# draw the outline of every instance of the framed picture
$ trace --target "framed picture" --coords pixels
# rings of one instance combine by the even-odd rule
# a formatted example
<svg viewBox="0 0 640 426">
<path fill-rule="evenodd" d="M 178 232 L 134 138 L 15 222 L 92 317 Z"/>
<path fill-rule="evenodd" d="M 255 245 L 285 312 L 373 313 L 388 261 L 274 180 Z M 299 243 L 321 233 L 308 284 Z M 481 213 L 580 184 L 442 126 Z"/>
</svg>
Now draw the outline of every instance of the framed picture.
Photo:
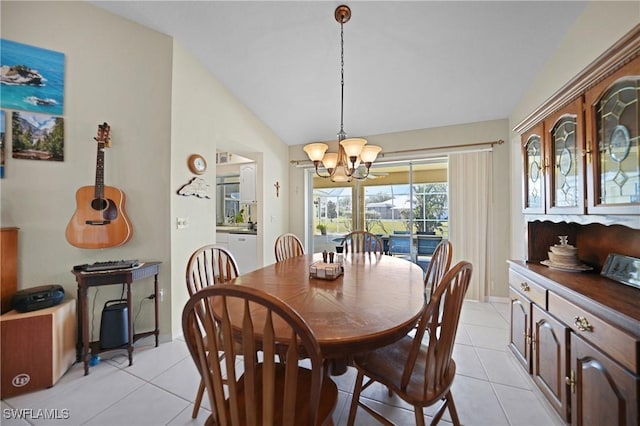
<svg viewBox="0 0 640 426">
<path fill-rule="evenodd" d="M 1 68 L 0 77 L 2 85 L 2 95 L 0 99 L 0 108 L 30 111 L 54 115 L 63 115 L 64 73 L 64 54 L 59 52 L 28 45 L 5 39 L 0 39 L 0 62 Z"/>
<path fill-rule="evenodd" d="M 640 288 L 640 259 L 613 253 L 608 255 L 607 259 L 602 270 L 601 275 L 627 285 Z"/>
<path fill-rule="evenodd" d="M 5 133 L 6 123 L 6 115 L 4 110 L 0 110 L 0 179 L 4 178 L 5 170 L 5 145 L 6 137 Z"/>
<path fill-rule="evenodd" d="M 12 157 L 18 159 L 42 160 L 51 161 L 64 161 L 64 129 L 63 118 L 54 116 L 34 113 L 13 111 L 11 120 L 12 142 Z"/>
</svg>

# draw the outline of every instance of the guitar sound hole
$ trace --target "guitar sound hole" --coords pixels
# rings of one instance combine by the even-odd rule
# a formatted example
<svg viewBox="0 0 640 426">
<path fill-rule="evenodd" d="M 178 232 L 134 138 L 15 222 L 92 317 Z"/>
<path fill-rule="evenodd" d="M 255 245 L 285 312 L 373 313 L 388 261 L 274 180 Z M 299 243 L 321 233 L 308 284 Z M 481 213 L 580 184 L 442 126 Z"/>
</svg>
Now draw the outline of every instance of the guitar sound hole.
<svg viewBox="0 0 640 426">
<path fill-rule="evenodd" d="M 108 200 L 104 199 L 96 198 L 98 199 L 93 199 L 91 203 L 92 208 L 95 210 L 101 211 L 107 208 L 108 204 Z"/>
<path fill-rule="evenodd" d="M 94 199 L 91 204 L 93 209 L 98 211 L 102 211 L 102 215 L 103 219 L 111 221 L 117 219 L 118 215 L 117 207 L 115 203 L 110 199 Z"/>
</svg>

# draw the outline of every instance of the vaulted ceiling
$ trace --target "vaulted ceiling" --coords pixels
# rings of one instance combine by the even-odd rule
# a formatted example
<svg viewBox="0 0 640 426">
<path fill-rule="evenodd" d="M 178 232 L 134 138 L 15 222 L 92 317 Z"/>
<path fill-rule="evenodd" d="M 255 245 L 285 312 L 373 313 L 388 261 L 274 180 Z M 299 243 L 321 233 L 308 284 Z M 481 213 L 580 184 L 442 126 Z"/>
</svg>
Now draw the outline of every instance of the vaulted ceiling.
<svg viewBox="0 0 640 426">
<path fill-rule="evenodd" d="M 344 127 L 349 137 L 379 134 L 506 118 L 554 51 L 585 6 L 584 1 L 353 1 L 347 3 L 352 11 L 351 20 L 344 25 Z M 100 7 L 171 36 L 195 57 L 244 104 L 289 146 L 334 138 L 340 125 L 340 26 L 334 18 L 334 10 L 342 2 L 326 1 L 283 1 L 91 1 Z"/>
</svg>

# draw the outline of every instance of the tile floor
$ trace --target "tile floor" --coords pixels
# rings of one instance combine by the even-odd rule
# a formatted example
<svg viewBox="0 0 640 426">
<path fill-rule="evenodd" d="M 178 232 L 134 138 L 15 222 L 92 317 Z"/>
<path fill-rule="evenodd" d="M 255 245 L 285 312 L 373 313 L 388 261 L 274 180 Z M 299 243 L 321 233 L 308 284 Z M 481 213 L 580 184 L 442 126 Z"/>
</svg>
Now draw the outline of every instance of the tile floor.
<svg viewBox="0 0 640 426">
<path fill-rule="evenodd" d="M 209 413 L 206 397 L 197 419 L 191 419 L 193 402 L 200 379 L 183 340 L 164 343 L 155 349 L 152 340 L 138 341 L 133 366 L 129 366 L 125 351 L 106 352 L 100 364 L 91 368 L 89 376 L 83 376 L 82 364 L 75 364 L 53 388 L 2 400 L 1 425 L 128 425 L 202 425 Z M 458 370 L 452 389 L 461 422 L 465 425 L 545 425 L 564 425 L 561 420 L 546 402 L 531 380 L 517 364 L 507 347 L 509 306 L 502 303 L 480 303 L 467 301 L 464 306 L 454 352 Z M 388 397 L 385 387 L 378 385 L 366 390 L 363 395 L 397 425 L 411 425 L 415 422 L 411 408 L 396 396 Z M 346 374 L 334 378 L 339 388 L 339 401 L 333 416 L 336 426 L 346 425 L 355 372 L 351 367 Z M 366 412 L 359 410 L 356 419 L 356 425 L 372 425 L 377 423 Z M 446 412 L 440 424 L 450 424 L 450 416 Z M 58 420 L 47 420 L 44 413 L 53 414 Z M 436 409 L 428 409 L 424 412 L 428 418 Z M 16 413 L 21 413 L 23 418 L 16 418 Z"/>
</svg>

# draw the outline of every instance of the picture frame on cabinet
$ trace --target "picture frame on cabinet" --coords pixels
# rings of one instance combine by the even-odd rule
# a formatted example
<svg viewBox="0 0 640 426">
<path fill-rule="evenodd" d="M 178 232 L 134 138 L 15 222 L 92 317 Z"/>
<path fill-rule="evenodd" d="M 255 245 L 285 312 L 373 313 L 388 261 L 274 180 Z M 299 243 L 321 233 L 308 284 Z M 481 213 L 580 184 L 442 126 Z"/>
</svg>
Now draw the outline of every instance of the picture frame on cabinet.
<svg viewBox="0 0 640 426">
<path fill-rule="evenodd" d="M 611 253 L 608 256 L 601 272 L 601 275 L 627 285 L 640 288 L 640 259 L 634 257 Z"/>
</svg>

